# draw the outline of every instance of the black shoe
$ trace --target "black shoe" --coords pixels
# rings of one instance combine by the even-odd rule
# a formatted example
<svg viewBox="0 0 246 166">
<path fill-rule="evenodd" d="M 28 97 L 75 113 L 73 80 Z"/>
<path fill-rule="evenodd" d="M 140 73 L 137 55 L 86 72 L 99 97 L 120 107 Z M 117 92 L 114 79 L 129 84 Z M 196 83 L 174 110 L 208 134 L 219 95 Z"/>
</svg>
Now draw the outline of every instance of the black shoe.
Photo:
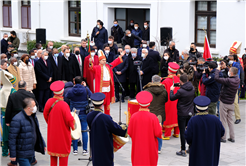
<svg viewBox="0 0 246 166">
<path fill-rule="evenodd" d="M 176 152 L 176 156 L 177 155 L 185 157 L 187 156 L 185 150 L 180 150 L 182 151 Z"/>
<path fill-rule="evenodd" d="M 80 139 L 78 142 L 78 146 L 82 146 L 82 143 Z"/>
<path fill-rule="evenodd" d="M 41 109 L 38 111 L 43 113 L 43 109 Z"/>
<path fill-rule="evenodd" d="M 116 98 L 115 102 L 116 102 L 120 101 Z"/>
<path fill-rule="evenodd" d="M 187 151 L 186 149 L 186 153 L 190 154 L 189 153 L 190 149 L 189 147 Z"/>
<path fill-rule="evenodd" d="M 126 100 L 122 99 L 122 103 L 126 102 L 124 101 Z"/>
<path fill-rule="evenodd" d="M 237 119 L 235 122 L 235 124 L 239 124 L 241 121 L 241 119 Z"/>
<path fill-rule="evenodd" d="M 221 142 L 226 143 L 226 140 L 221 138 Z"/>
<path fill-rule="evenodd" d="M 228 138 L 228 142 L 229 141 L 233 143 L 235 142 L 235 140 L 230 138 Z"/>
</svg>

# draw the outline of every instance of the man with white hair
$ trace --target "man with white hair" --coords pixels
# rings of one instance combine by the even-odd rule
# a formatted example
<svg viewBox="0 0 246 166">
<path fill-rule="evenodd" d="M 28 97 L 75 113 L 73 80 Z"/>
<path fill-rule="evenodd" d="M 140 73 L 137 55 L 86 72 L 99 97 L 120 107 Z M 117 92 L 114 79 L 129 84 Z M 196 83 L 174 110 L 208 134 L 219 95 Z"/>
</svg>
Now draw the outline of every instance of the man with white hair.
<svg viewBox="0 0 246 166">
<path fill-rule="evenodd" d="M 169 48 L 167 48 L 164 52 L 164 53 L 169 52 L 170 56 L 170 58 L 173 60 L 171 61 L 176 61 L 178 64 L 179 60 L 179 52 L 176 48 L 175 46 L 175 42 L 174 41 L 170 41 L 169 44 Z"/>
<path fill-rule="evenodd" d="M 47 51 L 43 51 L 40 58 L 35 64 L 35 71 L 37 82 L 38 100 L 39 105 L 40 109 L 39 108 L 40 112 L 42 112 L 44 108 L 44 106 L 49 97 L 50 93 L 50 89 L 49 89 L 52 79 L 53 72 L 51 64 L 49 59 L 48 58 L 48 53 Z"/>
<path fill-rule="evenodd" d="M 183 50 L 182 53 L 182 59 L 184 62 L 183 63 L 187 62 L 189 59 L 189 54 L 188 50 Z"/>
<path fill-rule="evenodd" d="M 8 41 L 8 34 L 6 33 L 3 34 L 3 39 L 1 41 L 1 53 L 6 53 L 7 51 L 8 43 L 7 39 Z"/>
<path fill-rule="evenodd" d="M 151 82 L 151 80 L 153 73 L 152 75 L 152 70 L 154 66 L 154 63 L 151 57 L 148 56 L 148 50 L 146 49 L 142 49 L 142 55 L 141 53 L 142 61 L 142 62 L 140 74 L 142 77 L 142 87 L 143 87 L 150 82 Z"/>
</svg>

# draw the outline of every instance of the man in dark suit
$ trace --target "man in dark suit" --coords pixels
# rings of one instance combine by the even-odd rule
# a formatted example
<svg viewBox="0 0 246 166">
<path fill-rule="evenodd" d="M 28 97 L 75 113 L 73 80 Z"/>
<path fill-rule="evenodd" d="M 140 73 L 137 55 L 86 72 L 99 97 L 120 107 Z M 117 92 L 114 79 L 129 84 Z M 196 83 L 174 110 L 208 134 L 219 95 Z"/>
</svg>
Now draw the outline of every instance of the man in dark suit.
<svg viewBox="0 0 246 166">
<path fill-rule="evenodd" d="M 120 88 L 119 82 L 121 83 L 123 87 L 125 87 L 126 77 L 126 73 L 128 66 L 128 57 L 126 56 L 124 56 L 122 57 L 123 63 L 120 64 L 113 69 L 113 70 L 115 74 L 118 79 L 118 81 L 115 77 L 114 79 L 115 87 L 115 92 L 116 102 L 118 102 L 120 98 L 119 97 L 119 86 Z M 122 91 L 122 102 L 126 102 L 124 100 L 125 95 L 125 91 Z M 119 53 L 121 53 L 123 51 L 121 47 L 119 50 L 118 48 Z M 118 58 L 119 55 L 115 55 L 114 59 Z"/>
<path fill-rule="evenodd" d="M 125 90 L 125 94 L 126 96 L 130 96 L 129 85 L 129 74 L 128 70 L 130 69 L 127 69 L 126 73 L 126 77 L 125 88 L 124 86 Z M 130 45 L 125 45 L 124 49 L 125 51 L 125 55 L 123 56 L 129 57 L 128 60 L 131 56 L 131 49 Z M 118 50 L 123 48 L 119 47 Z"/>
<path fill-rule="evenodd" d="M 174 41 L 170 41 L 169 44 L 169 48 L 168 48 L 163 52 L 165 53 L 169 52 L 171 60 L 174 61 L 176 61 L 177 64 L 179 61 L 179 52 L 176 48 L 175 46 L 175 42 Z"/>
<path fill-rule="evenodd" d="M 79 47 L 75 47 L 74 50 L 74 54 L 71 55 L 71 59 L 72 58 L 74 62 L 75 72 L 75 76 L 82 76 L 83 78 L 83 68 L 84 60 L 81 56 L 80 52 L 80 48 Z"/>
<path fill-rule="evenodd" d="M 114 53 L 116 56 L 118 52 L 118 47 L 114 42 L 114 37 L 113 36 L 109 36 L 108 41 L 108 43 L 110 47 L 110 52 Z"/>
<path fill-rule="evenodd" d="M 135 98 L 135 88 L 137 85 L 137 89 L 138 93 L 140 91 L 139 80 L 139 75 L 137 70 L 137 66 L 135 65 L 134 64 L 135 61 L 141 61 L 141 58 L 137 56 L 137 50 L 136 48 L 132 48 L 131 50 L 131 54 L 129 54 L 128 59 L 129 62 L 128 67 L 128 79 L 130 86 L 130 97 L 131 99 Z"/>
<path fill-rule="evenodd" d="M 83 61 L 84 61 L 84 58 L 89 55 L 87 43 L 88 42 L 84 39 L 82 39 L 81 42 L 81 47 L 79 47 L 80 53 L 81 56 Z"/>
<path fill-rule="evenodd" d="M 63 57 L 62 58 L 62 80 L 64 80 L 68 82 L 71 81 L 73 82 L 73 78 L 75 78 L 76 71 L 75 70 L 75 65 L 73 65 L 77 62 L 74 62 L 74 58 L 76 57 L 73 58 L 74 55 L 71 55 L 70 57 L 70 53 L 69 49 L 65 49 L 65 52 Z"/>
<path fill-rule="evenodd" d="M 122 46 L 129 45 L 132 47 L 134 47 L 134 39 L 136 39 L 140 41 L 140 43 L 144 41 L 139 37 L 133 34 L 132 35 L 130 30 L 126 30 L 125 33 L 125 35 L 122 39 Z"/>
<path fill-rule="evenodd" d="M 50 93 L 50 85 L 52 80 L 53 72 L 51 64 L 49 59 L 48 58 L 48 53 L 47 51 L 43 51 L 41 56 L 39 60 L 36 61 L 35 66 L 35 72 L 37 81 L 38 99 L 40 110 L 42 113 L 45 104 L 49 97 Z"/>
<path fill-rule="evenodd" d="M 148 55 L 150 57 L 153 59 L 153 65 L 154 65 L 152 70 L 152 74 L 154 75 L 157 74 L 158 76 L 159 72 L 159 62 L 161 59 L 160 55 L 158 51 L 154 51 L 155 46 L 155 42 L 150 42 L 149 45 L 150 49 Z"/>
<path fill-rule="evenodd" d="M 62 56 L 60 57 L 64 56 L 64 50 L 68 47 L 66 45 L 62 45 L 61 48 L 61 53 L 60 51 L 59 56 Z"/>
<path fill-rule="evenodd" d="M 150 83 L 153 75 L 152 72 L 153 67 L 154 69 L 154 64 L 152 59 L 148 54 L 148 50 L 146 49 L 142 49 L 142 62 L 140 74 L 142 77 L 142 87 L 143 87 L 149 83 L 149 81 Z"/>
<path fill-rule="evenodd" d="M 51 64 L 53 72 L 52 81 L 53 82 L 59 80 L 63 79 L 62 78 L 62 57 L 59 56 L 59 54 L 58 49 L 54 48 L 52 54 L 49 55 L 49 58 L 48 58 Z"/>
<path fill-rule="evenodd" d="M 113 62 L 115 54 L 112 52 L 110 52 L 110 47 L 108 43 L 106 43 L 105 45 L 104 43 L 103 49 L 104 47 L 104 51 L 103 51 L 106 57 L 108 63 L 109 63 Z"/>
<path fill-rule="evenodd" d="M 8 43 L 7 39 L 8 41 L 8 34 L 6 33 L 3 34 L 3 39 L 1 41 L 1 54 L 4 53 L 4 55 L 7 51 Z"/>
</svg>

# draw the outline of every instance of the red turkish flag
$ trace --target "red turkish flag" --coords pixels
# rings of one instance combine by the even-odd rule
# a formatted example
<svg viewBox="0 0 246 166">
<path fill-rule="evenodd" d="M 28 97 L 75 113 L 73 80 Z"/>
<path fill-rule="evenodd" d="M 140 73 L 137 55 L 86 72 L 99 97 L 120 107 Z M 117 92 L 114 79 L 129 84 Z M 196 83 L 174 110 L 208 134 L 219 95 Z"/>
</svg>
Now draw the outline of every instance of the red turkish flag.
<svg viewBox="0 0 246 166">
<path fill-rule="evenodd" d="M 206 61 L 207 59 L 208 58 L 212 58 L 210 50 L 210 48 L 208 40 L 207 35 L 205 35 L 204 44 L 204 50 L 203 57 Z"/>
</svg>

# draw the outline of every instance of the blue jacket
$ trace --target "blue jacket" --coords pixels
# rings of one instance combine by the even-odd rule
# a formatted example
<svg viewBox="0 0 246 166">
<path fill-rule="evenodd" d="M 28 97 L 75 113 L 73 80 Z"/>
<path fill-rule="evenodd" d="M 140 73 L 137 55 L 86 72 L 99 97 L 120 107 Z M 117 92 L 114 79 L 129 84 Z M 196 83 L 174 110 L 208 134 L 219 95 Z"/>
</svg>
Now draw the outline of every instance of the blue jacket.
<svg viewBox="0 0 246 166">
<path fill-rule="evenodd" d="M 86 105 L 88 104 L 87 95 L 88 92 L 88 98 L 90 98 L 91 94 L 92 94 L 88 87 L 84 87 L 83 85 L 77 84 L 70 90 L 69 90 L 65 97 L 69 99 L 70 99 L 70 108 L 72 111 L 74 107 L 75 108 L 79 110 L 80 110 L 80 114 L 86 113 L 84 112 L 86 107 Z M 87 88 L 87 92 L 86 90 Z"/>
<path fill-rule="evenodd" d="M 126 82 L 126 77 L 128 66 L 129 63 L 128 58 L 127 56 L 123 56 L 122 59 L 123 61 L 124 62 L 115 67 L 114 66 L 114 70 L 113 68 L 114 72 L 119 71 L 121 72 L 121 75 L 117 75 L 115 72 L 115 74 L 119 80 L 119 82 L 123 82 L 122 83 Z M 119 55 L 116 55 L 114 59 L 118 58 Z M 114 82 L 117 82 L 117 80 L 118 79 L 114 78 Z"/>
<path fill-rule="evenodd" d="M 133 29 L 132 31 L 132 35 L 133 34 L 141 38 L 142 38 L 142 32 L 140 28 L 136 29 L 138 30 Z M 135 46 L 139 46 L 141 43 L 138 39 L 134 39 L 134 44 Z"/>
<path fill-rule="evenodd" d="M 2 53 L 6 54 L 8 45 L 8 41 L 7 41 L 4 39 L 2 39 L 1 42 L 1 53 Z"/>
<path fill-rule="evenodd" d="M 238 62 L 233 62 L 232 67 L 236 67 L 238 70 L 238 76 L 240 80 L 240 68 L 241 70 L 240 63 Z M 240 83 L 239 86 L 238 88 L 240 88 Z"/>
<path fill-rule="evenodd" d="M 34 151 L 41 152 L 39 153 L 45 154 L 44 149 L 46 146 L 40 131 L 39 126 L 38 120 L 35 114 L 30 115 L 33 117 L 36 127 L 36 144 L 33 143 L 34 137 L 34 127 L 32 124 L 30 117 L 26 114 L 24 110 L 23 110 L 16 115 L 15 115 L 10 124 L 9 137 L 9 139 L 10 157 L 25 158 L 33 157 L 34 155 Z"/>
<path fill-rule="evenodd" d="M 101 49 L 103 49 L 103 45 L 106 43 L 108 43 L 108 34 L 107 30 L 103 27 L 101 29 L 95 28 L 95 31 L 93 31 L 92 38 L 94 38 L 95 44 L 98 48 L 98 50 Z M 99 34 L 97 36 L 96 34 L 99 30 Z"/>
<path fill-rule="evenodd" d="M 206 87 L 206 95 L 211 101 L 212 102 L 217 102 L 219 98 L 220 94 L 221 86 L 221 84 L 216 81 L 215 80 L 215 70 L 217 69 L 213 69 L 210 73 L 208 77 L 207 78 L 205 72 L 202 77 L 202 82 Z M 219 76 L 219 77 L 223 78 L 223 75 L 220 71 Z"/>
<path fill-rule="evenodd" d="M 66 95 L 68 92 L 68 91 L 72 89 L 73 85 L 74 84 L 70 81 L 71 82 L 67 82 L 65 83 L 64 92 L 63 97 L 64 95 L 64 100 L 70 107 L 70 101 L 66 96 Z"/>
</svg>

